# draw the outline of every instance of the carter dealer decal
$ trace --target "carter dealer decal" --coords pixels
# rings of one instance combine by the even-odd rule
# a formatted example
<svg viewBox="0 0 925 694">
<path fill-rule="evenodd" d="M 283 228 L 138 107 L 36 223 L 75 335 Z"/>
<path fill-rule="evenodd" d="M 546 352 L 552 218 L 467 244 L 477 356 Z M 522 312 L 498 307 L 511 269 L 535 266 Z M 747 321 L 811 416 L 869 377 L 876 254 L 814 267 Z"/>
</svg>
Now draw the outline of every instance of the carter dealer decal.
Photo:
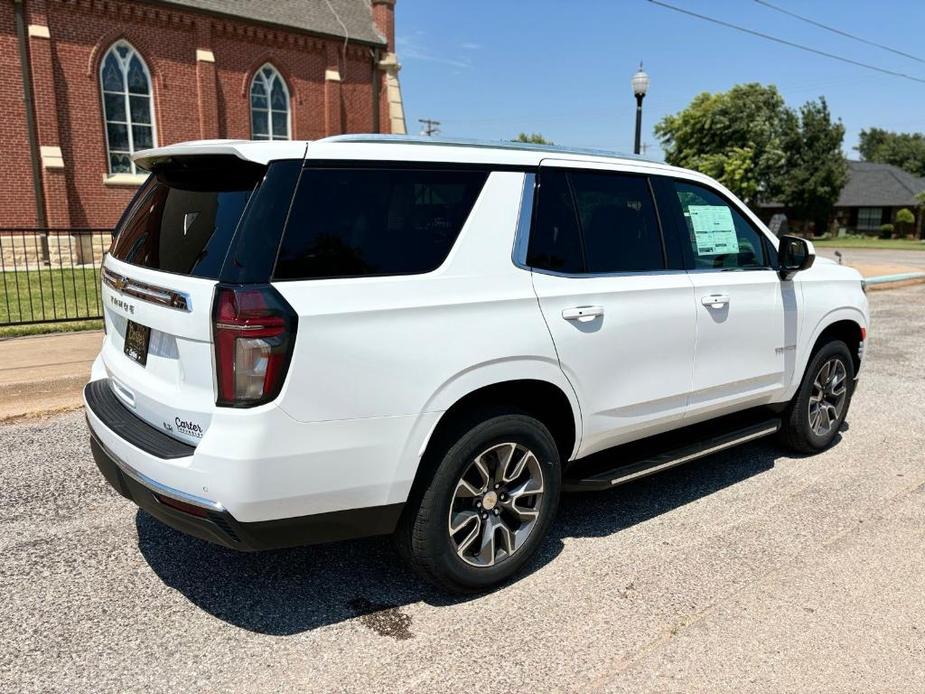
<svg viewBox="0 0 925 694">
<path fill-rule="evenodd" d="M 189 436 L 197 438 L 202 438 L 203 430 L 201 426 L 190 421 L 183 420 L 178 417 L 176 417 L 174 421 L 174 425 L 177 432 Z M 170 426 L 165 422 L 165 428 L 172 430 Z"/>
</svg>

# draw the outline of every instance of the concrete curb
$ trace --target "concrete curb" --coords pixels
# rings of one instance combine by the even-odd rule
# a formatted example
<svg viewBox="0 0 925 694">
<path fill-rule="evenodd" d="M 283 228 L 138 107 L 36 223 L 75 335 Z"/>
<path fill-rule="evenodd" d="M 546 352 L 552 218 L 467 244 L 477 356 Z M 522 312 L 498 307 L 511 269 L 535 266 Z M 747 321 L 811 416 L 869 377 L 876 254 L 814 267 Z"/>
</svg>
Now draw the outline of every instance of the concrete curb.
<svg viewBox="0 0 925 694">
<path fill-rule="evenodd" d="M 925 282 L 925 272 L 909 272 L 869 277 L 863 279 L 867 287 L 875 289 L 891 289 Z"/>
</svg>

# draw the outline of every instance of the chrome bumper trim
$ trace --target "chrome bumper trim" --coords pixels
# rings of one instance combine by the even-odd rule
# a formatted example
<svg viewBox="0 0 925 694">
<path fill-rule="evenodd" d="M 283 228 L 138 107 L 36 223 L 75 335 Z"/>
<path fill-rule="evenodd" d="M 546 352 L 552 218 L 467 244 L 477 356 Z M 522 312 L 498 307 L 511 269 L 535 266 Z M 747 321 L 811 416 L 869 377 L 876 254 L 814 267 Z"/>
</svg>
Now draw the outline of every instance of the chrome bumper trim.
<svg viewBox="0 0 925 694">
<path fill-rule="evenodd" d="M 138 471 L 115 455 L 99 438 L 90 426 L 91 434 L 106 454 L 119 468 L 123 473 L 152 492 L 179 501 L 211 511 L 221 513 L 226 510 L 221 503 L 178 490 L 158 482 Z"/>
</svg>

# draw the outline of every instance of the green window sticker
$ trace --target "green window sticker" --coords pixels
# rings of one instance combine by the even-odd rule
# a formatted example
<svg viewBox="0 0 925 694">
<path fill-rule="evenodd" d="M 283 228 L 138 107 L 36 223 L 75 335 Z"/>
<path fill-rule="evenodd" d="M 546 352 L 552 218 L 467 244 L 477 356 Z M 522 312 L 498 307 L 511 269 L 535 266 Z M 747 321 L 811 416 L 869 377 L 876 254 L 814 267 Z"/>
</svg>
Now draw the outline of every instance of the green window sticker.
<svg viewBox="0 0 925 694">
<path fill-rule="evenodd" d="M 726 205 L 689 205 L 688 210 L 696 241 L 697 254 L 701 256 L 712 256 L 739 253 L 739 244 L 731 211 Z"/>
</svg>

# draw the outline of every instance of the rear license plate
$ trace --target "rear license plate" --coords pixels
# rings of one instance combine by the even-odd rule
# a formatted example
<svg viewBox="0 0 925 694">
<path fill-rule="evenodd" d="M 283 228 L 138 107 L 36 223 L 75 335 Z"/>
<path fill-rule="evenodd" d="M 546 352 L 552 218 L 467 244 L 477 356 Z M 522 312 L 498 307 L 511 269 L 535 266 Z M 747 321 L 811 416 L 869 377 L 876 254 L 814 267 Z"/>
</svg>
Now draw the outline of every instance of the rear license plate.
<svg viewBox="0 0 925 694">
<path fill-rule="evenodd" d="M 124 346 L 124 353 L 130 358 L 143 366 L 146 365 L 149 345 L 150 333 L 150 328 L 146 326 L 141 325 L 129 320 L 127 324 L 126 334 Z"/>
</svg>

